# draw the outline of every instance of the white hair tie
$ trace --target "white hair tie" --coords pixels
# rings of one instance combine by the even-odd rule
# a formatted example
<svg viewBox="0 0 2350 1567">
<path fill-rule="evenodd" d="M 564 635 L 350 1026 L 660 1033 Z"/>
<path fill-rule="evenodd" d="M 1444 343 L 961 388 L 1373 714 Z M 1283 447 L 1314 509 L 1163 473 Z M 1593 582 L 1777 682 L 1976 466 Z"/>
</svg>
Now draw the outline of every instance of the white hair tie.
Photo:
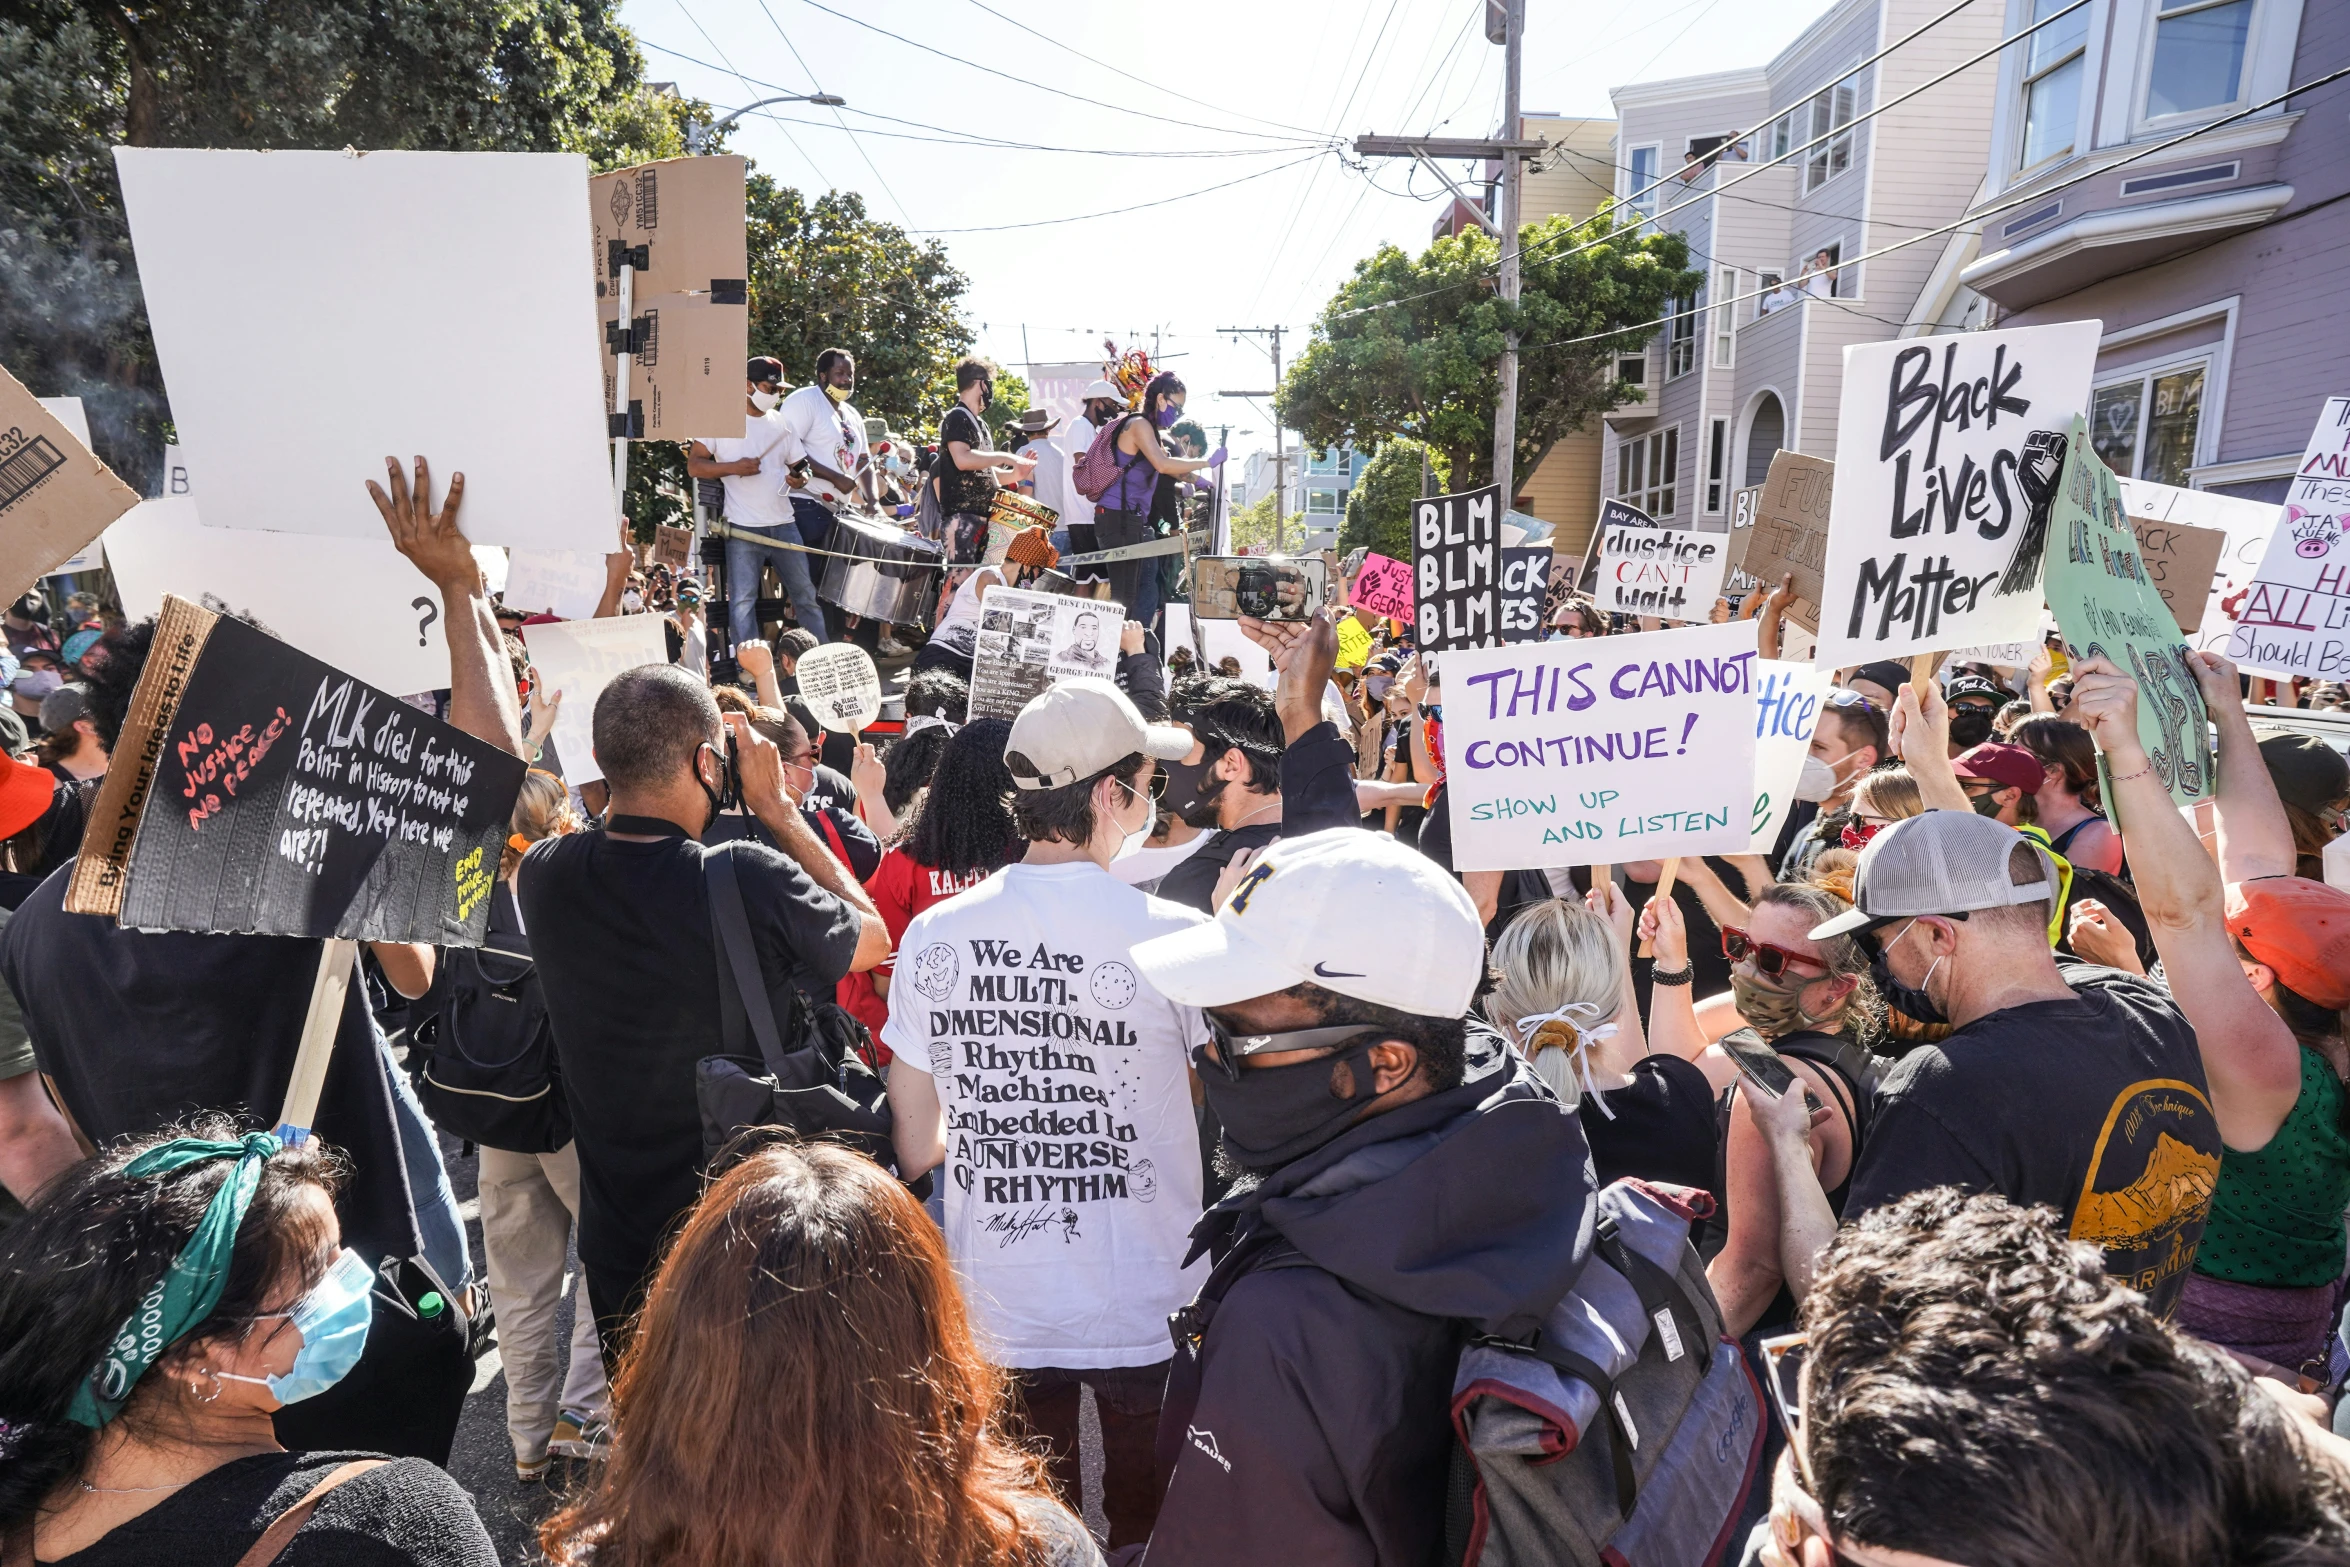
<svg viewBox="0 0 2350 1567">
<path fill-rule="evenodd" d="M 1580 1083 L 1582 1094 L 1597 1103 L 1606 1119 L 1616 1119 L 1596 1087 L 1589 1065 L 1590 1047 L 1619 1033 L 1617 1024 L 1588 1022 L 1601 1014 L 1601 1006 L 1591 1002 L 1571 1002 L 1554 1011 L 1520 1018 L 1516 1024 L 1521 1051 L 1530 1062 L 1546 1047 L 1565 1051 Z"/>
<path fill-rule="evenodd" d="M 935 713 L 926 713 L 907 718 L 900 737 L 909 737 L 914 734 L 933 727 L 944 728 L 950 736 L 957 732 L 960 726 Z"/>
</svg>

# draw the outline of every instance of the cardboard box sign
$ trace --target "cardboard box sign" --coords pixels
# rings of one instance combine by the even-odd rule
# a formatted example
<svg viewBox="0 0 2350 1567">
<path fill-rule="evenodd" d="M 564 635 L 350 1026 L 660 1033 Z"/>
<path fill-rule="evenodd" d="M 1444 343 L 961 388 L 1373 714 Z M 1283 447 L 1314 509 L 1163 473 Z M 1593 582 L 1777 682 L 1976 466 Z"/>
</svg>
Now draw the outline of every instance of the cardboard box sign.
<svg viewBox="0 0 2350 1567">
<path fill-rule="evenodd" d="M 2183 633 L 2193 634 L 2200 627 L 2229 535 L 2223 530 L 2155 520 L 2132 515 L 2129 520 L 2150 578 Z"/>
<path fill-rule="evenodd" d="M 479 945 L 524 763 L 250 627 L 175 597 L 167 600 L 110 769 L 98 794 L 66 897 L 68 912 L 109 915 L 128 928 Z"/>
<path fill-rule="evenodd" d="M 594 176 L 589 183 L 600 356 L 604 365 L 605 407 L 610 409 L 615 388 L 615 354 L 609 333 L 618 328 L 618 280 L 611 261 L 615 244 L 646 262 L 633 275 L 631 316 L 642 336 L 633 355 L 629 397 L 643 414 L 643 439 L 740 438 L 744 418 L 741 369 L 747 358 L 747 253 L 745 229 L 745 160 L 734 155 L 668 160 Z"/>
<path fill-rule="evenodd" d="M 2198 650 L 2224 652 L 2254 577 L 2284 510 L 2280 505 L 2117 476 L 2126 508 L 2134 527 L 2141 523 L 2158 523 L 2216 530 L 2226 539 L 2216 563 L 2201 618 L 2190 633 L 2190 644 Z"/>
<path fill-rule="evenodd" d="M 5 370 L 0 368 L 0 597 L 11 601 L 82 551 L 114 520 L 138 502 L 138 494 L 119 480 L 66 425 Z"/>
<path fill-rule="evenodd" d="M 1424 652 L 1500 645 L 1501 496 L 1498 485 L 1412 502 L 1417 646 Z"/>
<path fill-rule="evenodd" d="M 1784 576 L 1793 575 L 1794 596 L 1785 613 L 1806 631 L 1817 632 L 1836 464 L 1828 460 L 1783 450 L 1774 454 L 1766 479 L 1754 501 L 1754 522 L 1737 564 L 1767 592 L 1777 587 Z"/>
<path fill-rule="evenodd" d="M 653 551 L 653 562 L 678 570 L 688 569 L 690 563 L 690 554 L 694 535 L 691 529 L 675 528 L 657 525 Z"/>
</svg>

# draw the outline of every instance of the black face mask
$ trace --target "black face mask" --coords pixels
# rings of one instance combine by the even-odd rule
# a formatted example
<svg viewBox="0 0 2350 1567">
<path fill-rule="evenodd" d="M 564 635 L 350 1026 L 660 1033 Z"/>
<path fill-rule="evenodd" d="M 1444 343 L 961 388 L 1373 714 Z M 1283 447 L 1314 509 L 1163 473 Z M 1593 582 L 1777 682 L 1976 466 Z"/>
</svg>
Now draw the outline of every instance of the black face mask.
<svg viewBox="0 0 2350 1567">
<path fill-rule="evenodd" d="M 1879 956 L 1872 961 L 1871 977 L 1882 998 L 1890 1008 L 1920 1023 L 1943 1025 L 1950 1021 L 1923 989 L 1912 989 L 1896 981 L 1883 957 Z"/>
<path fill-rule="evenodd" d="M 1162 762 L 1159 769 L 1165 784 L 1159 795 L 1159 804 L 1189 825 L 1213 825 L 1213 812 L 1211 808 L 1206 823 L 1193 821 L 1193 813 L 1201 799 L 1200 786 L 1208 765 L 1205 760 L 1198 763 L 1175 761 Z"/>
<path fill-rule="evenodd" d="M 1374 1095 L 1368 1055 L 1383 1039 L 1373 1032 L 1331 1054 L 1283 1066 L 1241 1070 L 1237 1083 L 1205 1058 L 1204 1049 L 1193 1054 L 1206 1100 L 1220 1120 L 1226 1152 L 1245 1170 L 1267 1171 L 1278 1168 L 1332 1141 L 1354 1122 Z M 1332 1078 L 1343 1062 L 1355 1085 L 1352 1097 L 1338 1098 L 1332 1091 Z"/>
<path fill-rule="evenodd" d="M 1954 708 L 1951 714 L 1949 733 L 1951 742 L 1963 748 L 1970 748 L 1987 742 L 1992 736 L 1994 719 L 1990 711 L 1972 704 Z"/>
</svg>

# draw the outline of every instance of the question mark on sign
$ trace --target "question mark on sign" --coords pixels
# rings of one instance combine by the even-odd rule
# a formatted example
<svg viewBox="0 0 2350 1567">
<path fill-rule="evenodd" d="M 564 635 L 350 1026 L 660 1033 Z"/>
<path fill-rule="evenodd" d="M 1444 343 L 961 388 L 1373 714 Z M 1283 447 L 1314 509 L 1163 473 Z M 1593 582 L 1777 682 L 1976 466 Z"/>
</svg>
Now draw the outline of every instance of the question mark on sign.
<svg viewBox="0 0 2350 1567">
<path fill-rule="evenodd" d="M 422 618 L 418 621 L 419 647 L 426 645 L 426 629 L 439 618 L 439 608 L 429 598 L 420 596 L 412 601 L 411 607 L 422 612 Z"/>
</svg>

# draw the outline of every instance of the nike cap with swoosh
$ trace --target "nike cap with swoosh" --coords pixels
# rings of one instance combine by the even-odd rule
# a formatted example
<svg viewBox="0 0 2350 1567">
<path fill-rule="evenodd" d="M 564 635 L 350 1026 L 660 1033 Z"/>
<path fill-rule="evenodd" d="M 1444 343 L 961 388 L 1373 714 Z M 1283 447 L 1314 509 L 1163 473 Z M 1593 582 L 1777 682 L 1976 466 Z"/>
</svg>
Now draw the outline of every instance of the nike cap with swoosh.
<svg viewBox="0 0 2350 1567">
<path fill-rule="evenodd" d="M 1422 1017 L 1455 1018 L 1467 1013 L 1485 965 L 1484 934 L 1473 902 L 1460 883 L 1424 855 L 1384 834 L 1344 826 L 1275 842 L 1243 875 L 1210 922 L 1138 944 L 1131 951 L 1134 964 L 1166 997 L 1182 1005 L 1222 1008 L 1307 982 L 1345 996 Z M 1393 939 L 1367 937 L 1374 928 Z"/>
</svg>

